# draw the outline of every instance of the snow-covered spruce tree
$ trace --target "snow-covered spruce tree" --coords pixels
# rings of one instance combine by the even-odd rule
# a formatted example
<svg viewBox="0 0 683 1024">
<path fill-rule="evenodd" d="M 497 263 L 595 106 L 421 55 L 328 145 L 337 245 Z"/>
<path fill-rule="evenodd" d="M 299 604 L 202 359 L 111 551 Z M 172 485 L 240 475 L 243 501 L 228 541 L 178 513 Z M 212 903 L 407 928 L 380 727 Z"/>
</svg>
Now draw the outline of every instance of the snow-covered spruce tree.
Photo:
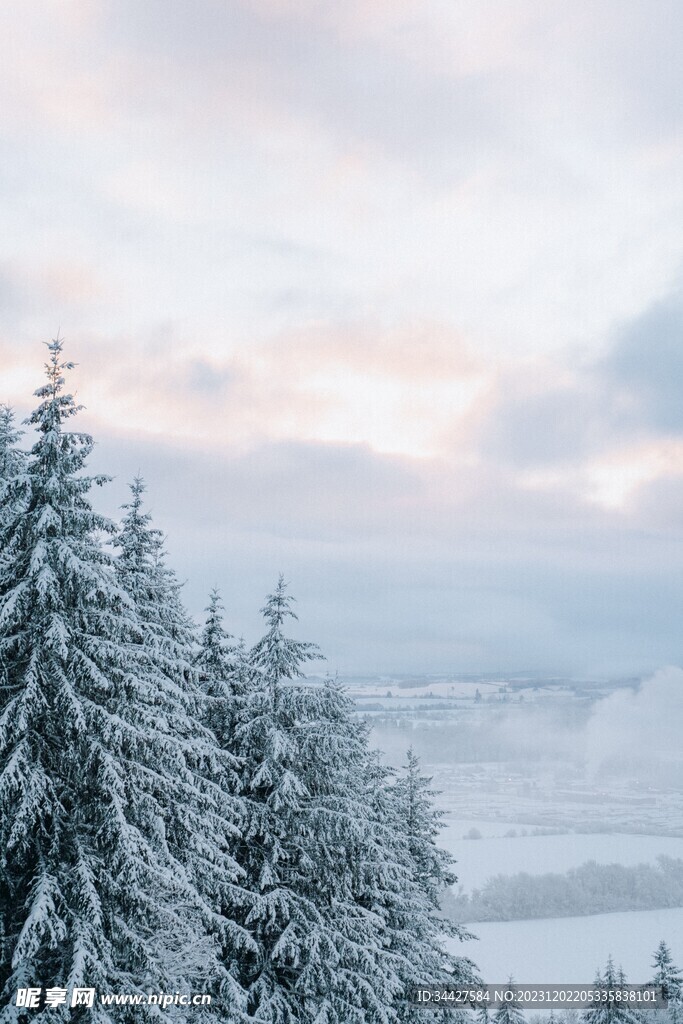
<svg viewBox="0 0 683 1024">
<path fill-rule="evenodd" d="M 643 1019 L 643 1014 L 625 1001 L 607 997 L 607 998 L 584 1012 L 581 1018 L 585 1024 L 639 1024 Z M 605 990 L 609 992 L 621 989 L 627 983 L 622 968 L 616 968 L 611 957 L 609 957 L 603 975 L 598 970 L 595 980 L 595 988 Z"/>
<path fill-rule="evenodd" d="M 300 667 L 315 651 L 314 645 L 286 639 L 282 627 L 285 616 L 292 614 L 282 576 L 274 594 L 269 596 L 263 612 L 270 629 L 255 646 L 250 657 L 254 679 L 253 687 L 243 695 L 236 719 L 235 751 L 242 757 L 242 790 L 247 802 L 247 817 L 243 844 L 239 845 L 237 859 L 245 874 L 244 886 L 251 892 L 254 901 L 244 920 L 255 941 L 255 954 L 243 958 L 241 979 L 248 992 L 248 1012 L 265 1024 L 288 1024 L 305 1020 L 305 999 L 297 990 L 298 975 L 307 965 L 306 946 L 315 943 L 319 915 L 313 902 L 302 894 L 296 871 L 304 856 L 298 824 L 306 791 L 299 776 L 300 766 L 292 719 L 282 698 L 283 683 L 301 673 Z"/>
<path fill-rule="evenodd" d="M 269 629 L 252 651 L 254 682 L 237 729 L 238 751 L 244 759 L 243 785 L 249 808 L 249 824 L 239 859 L 255 902 L 246 922 L 259 947 L 259 955 L 244 962 L 243 984 L 249 988 L 251 1012 L 261 1021 L 309 1024 L 388 1024 L 420 1017 L 406 1007 L 405 997 L 415 984 L 462 980 L 471 972 L 442 951 L 433 926 L 434 909 L 416 878 L 416 866 L 397 824 L 395 798 L 384 769 L 375 770 L 375 756 L 368 753 L 367 728 L 353 717 L 353 704 L 333 680 L 323 684 L 295 683 L 301 664 L 316 653 L 314 646 L 286 638 L 282 624 L 293 614 L 282 577 L 263 610 Z"/>
<path fill-rule="evenodd" d="M 143 511 L 144 480 L 137 476 L 130 486 L 132 500 L 122 506 L 124 515 L 113 542 L 120 552 L 115 564 L 117 577 L 123 589 L 133 598 L 140 623 L 140 640 L 155 656 L 159 664 L 167 674 L 179 681 L 190 681 L 194 676 L 193 664 L 194 658 L 195 626 L 183 605 L 180 594 L 182 587 L 173 570 L 167 566 L 163 532 L 153 527 L 151 513 Z"/>
<path fill-rule="evenodd" d="M 12 1005 L 18 987 L 93 987 L 102 992 L 138 991 L 147 987 L 173 991 L 222 984 L 234 1009 L 219 1019 L 236 1021 L 243 992 L 218 959 L 216 935 L 225 950 L 245 938 L 197 885 L 177 844 L 177 835 L 193 831 L 196 855 L 214 872 L 214 886 L 233 886 L 237 871 L 227 851 L 224 823 L 231 812 L 222 789 L 211 780 L 222 757 L 210 733 L 196 723 L 186 693 L 159 670 L 142 644 L 133 602 L 117 584 L 111 558 L 103 549 L 100 536 L 113 533 L 113 524 L 93 511 L 87 492 L 106 478 L 81 475 L 92 446 L 91 437 L 63 429 L 79 408 L 64 390 L 64 374 L 73 364 L 62 361 L 62 342 L 50 344 L 46 384 L 35 393 L 42 400 L 28 422 L 39 431 L 27 469 L 22 509 L 0 524 L 0 654 L 6 678 L 0 697 L 0 990 L 7 1005 L 0 1020 L 21 1020 L 26 1012 Z M 88 1014 L 97 1023 L 153 1019 L 155 1007 L 111 1010 L 98 1005 Z M 71 1011 L 59 1006 L 30 1016 L 69 1020 Z"/>
<path fill-rule="evenodd" d="M 0 406 L 0 485 L 16 477 L 25 467 L 25 454 L 17 447 L 23 433 L 15 427 L 14 422 L 15 417 L 12 408 L 7 404 Z"/>
<path fill-rule="evenodd" d="M 287 585 L 281 573 L 274 593 L 267 597 L 266 604 L 261 610 L 269 629 L 256 644 L 251 653 L 250 662 L 259 674 L 269 697 L 272 710 L 277 710 L 283 689 L 283 683 L 303 675 L 301 665 L 314 658 L 321 657 L 317 644 L 297 641 L 285 636 L 283 625 L 287 618 L 298 619 L 291 607 L 294 599 L 286 593 Z"/>
<path fill-rule="evenodd" d="M 371 904 L 384 920 L 388 946 L 394 955 L 403 993 L 408 993 L 421 986 L 440 987 L 479 982 L 475 966 L 469 959 L 453 955 L 444 947 L 443 936 L 451 930 L 434 901 L 432 885 L 427 883 L 420 865 L 413 855 L 409 838 L 405 833 L 403 808 L 398 800 L 392 770 L 383 765 L 376 751 L 367 756 L 365 801 L 373 807 L 383 847 L 381 859 L 365 877 Z M 433 1012 L 410 1003 L 399 1005 L 398 1020 L 412 1022 L 434 1020 Z M 453 925 L 452 935 L 465 939 L 470 934 Z M 446 1019 L 454 1019 L 460 1011 L 455 1009 L 446 1013 Z"/>
<path fill-rule="evenodd" d="M 143 649 L 146 660 L 171 688 L 182 694 L 188 712 L 198 730 L 200 720 L 204 726 L 204 741 L 211 756 L 202 765 L 203 774 L 223 790 L 222 822 L 213 815 L 212 826 L 217 834 L 231 841 L 238 832 L 242 815 L 242 803 L 236 796 L 239 781 L 235 769 L 236 763 L 227 746 L 217 743 L 213 728 L 215 724 L 207 713 L 207 698 L 205 690 L 200 684 L 196 658 L 195 626 L 182 602 L 180 584 L 175 573 L 167 564 L 163 532 L 152 525 L 152 515 L 143 508 L 144 481 L 137 476 L 131 485 L 131 500 L 121 508 L 125 513 L 113 542 L 121 550 L 114 566 L 120 585 L 133 600 L 137 617 L 135 639 Z M 215 906 L 229 914 L 228 907 L 238 905 L 243 894 L 240 887 L 215 870 L 213 861 L 205 856 L 204 827 L 193 814 L 174 817 L 173 841 L 177 854 L 199 891 Z M 241 946 L 244 935 L 239 938 L 237 947 L 228 945 L 225 950 L 228 962 Z M 217 702 L 220 709 L 225 702 Z"/>
<path fill-rule="evenodd" d="M 524 1024 L 526 1018 L 517 1000 L 512 998 L 503 1002 L 493 1015 L 494 1024 Z M 507 987 L 512 992 L 514 992 L 515 983 L 512 977 L 508 981 Z"/>
<path fill-rule="evenodd" d="M 223 628 L 224 608 L 218 589 L 214 588 L 211 592 L 206 612 L 207 616 L 194 662 L 204 696 L 205 720 L 226 750 L 233 750 L 235 743 L 234 733 L 238 716 L 249 687 L 250 669 L 243 640 L 237 640 Z"/>
<path fill-rule="evenodd" d="M 306 660 L 316 655 L 316 646 L 286 638 L 283 625 L 287 617 L 295 618 L 282 576 L 263 610 L 269 630 L 251 651 L 252 685 L 243 697 L 236 736 L 237 750 L 243 758 L 243 791 L 248 803 L 248 824 L 238 858 L 254 901 L 245 923 L 257 944 L 257 954 L 242 960 L 242 983 L 248 988 L 250 1013 L 265 1024 L 387 1024 L 397 1019 L 391 1007 L 400 988 L 382 947 L 381 920 L 372 910 L 357 906 L 353 882 L 358 867 L 353 858 L 354 838 L 368 840 L 356 773 L 363 762 L 365 737 L 349 728 L 341 695 L 329 688 L 311 688 L 291 684 Z"/>
<path fill-rule="evenodd" d="M 214 587 L 209 596 L 209 604 L 206 609 L 206 619 L 201 636 L 199 650 L 195 658 L 195 663 L 200 673 L 210 679 L 228 679 L 239 665 L 244 661 L 244 657 L 238 654 L 238 645 L 232 635 L 228 633 L 223 624 L 225 611 L 219 590 Z"/>
<path fill-rule="evenodd" d="M 664 997 L 668 999 L 680 999 L 683 994 L 683 976 L 678 967 L 674 964 L 671 952 L 666 942 L 662 939 L 653 957 L 653 965 L 655 972 L 651 983 L 662 987 Z"/>
<path fill-rule="evenodd" d="M 427 942 L 426 952 L 429 964 L 438 971 L 433 983 L 455 985 L 459 982 L 473 976 L 473 966 L 469 961 L 457 958 L 442 958 L 441 937 L 446 935 L 459 940 L 471 938 L 470 934 L 443 915 L 441 905 L 444 891 L 458 880 L 452 869 L 454 858 L 446 851 L 437 846 L 436 839 L 440 831 L 443 814 L 435 805 L 434 799 L 439 793 L 431 787 L 431 778 L 421 774 L 419 758 L 411 747 L 408 751 L 403 775 L 392 785 L 399 832 L 407 844 L 413 867 L 411 875 L 426 899 L 419 920 L 419 928 Z M 455 1021 L 454 1011 L 447 1011 Z"/>
<path fill-rule="evenodd" d="M 683 976 L 679 968 L 674 964 L 671 952 L 666 942 L 662 940 L 654 954 L 653 961 L 655 972 L 651 983 L 662 988 L 662 993 L 669 1002 L 667 1016 L 671 1024 L 679 1024 L 683 1019 Z"/>
<path fill-rule="evenodd" d="M 314 903 L 319 915 L 312 952 L 298 981 L 299 990 L 307 993 L 308 1015 L 302 1019 L 333 1024 L 396 1021 L 405 995 L 402 958 L 392 947 L 390 931 L 371 894 L 376 882 L 387 888 L 401 889 L 405 881 L 402 866 L 393 862 L 393 851 L 385 833 L 385 824 L 377 818 L 374 803 L 367 798 L 367 727 L 353 716 L 354 704 L 333 679 L 319 685 L 283 688 L 281 700 L 287 710 L 297 748 L 301 782 L 305 789 L 298 824 L 302 855 L 298 867 L 298 888 Z"/>
<path fill-rule="evenodd" d="M 440 832 L 443 812 L 437 809 L 433 800 L 439 793 L 430 787 L 432 779 L 421 774 L 419 759 L 411 746 L 407 752 L 406 763 L 403 767 L 403 774 L 394 784 L 399 820 L 417 869 L 417 878 L 434 905 L 438 910 L 443 890 L 458 880 L 452 869 L 454 858 L 447 852 L 437 846 L 436 839 Z"/>
<path fill-rule="evenodd" d="M 20 476 L 24 473 L 26 465 L 26 454 L 17 447 L 23 433 L 14 426 L 14 413 L 10 406 L 4 404 L 0 409 L 0 523 L 10 515 L 12 508 L 16 508 L 21 502 L 25 492 Z"/>
</svg>

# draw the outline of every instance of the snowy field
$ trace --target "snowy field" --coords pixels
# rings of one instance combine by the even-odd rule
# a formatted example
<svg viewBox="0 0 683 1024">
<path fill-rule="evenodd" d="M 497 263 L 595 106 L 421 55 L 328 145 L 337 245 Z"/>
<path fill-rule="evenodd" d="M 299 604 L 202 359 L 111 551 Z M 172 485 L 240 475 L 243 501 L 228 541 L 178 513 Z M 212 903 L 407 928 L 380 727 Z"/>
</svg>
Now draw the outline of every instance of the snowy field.
<svg viewBox="0 0 683 1024">
<path fill-rule="evenodd" d="M 496 823 L 485 823 L 474 820 L 447 821 L 439 841 L 440 845 L 455 856 L 457 863 L 455 869 L 464 892 L 480 886 L 496 873 L 509 875 L 524 871 L 530 874 L 561 873 L 592 860 L 602 864 L 617 863 L 628 866 L 644 863 L 654 863 L 659 855 L 683 859 L 683 838 L 629 834 L 574 834 L 504 837 L 504 831 L 514 828 L 518 831 L 525 826 Z M 461 838 L 472 826 L 478 828 L 484 838 L 478 839 Z"/>
<path fill-rule="evenodd" d="M 517 693 L 504 695 L 509 703 L 499 704 L 498 688 L 480 686 L 484 703 L 474 706 L 471 693 L 449 691 L 444 684 L 431 686 L 433 697 L 402 687 L 388 698 L 379 686 L 356 697 L 360 709 L 372 723 L 376 743 L 394 766 L 402 765 L 408 745 L 413 746 L 439 794 L 437 801 L 446 813 L 439 843 L 456 857 L 457 891 L 471 892 L 496 875 L 564 873 L 587 862 L 631 866 L 655 862 L 659 856 L 683 859 L 683 771 L 678 733 L 672 736 L 664 723 L 673 722 L 671 695 L 653 682 L 637 692 L 625 691 L 615 694 L 529 691 L 520 704 Z M 521 982 L 590 983 L 611 954 L 634 983 L 650 979 L 653 950 L 665 938 L 676 962 L 683 963 L 683 908 L 474 924 L 468 925 L 480 940 L 454 945 L 476 963 L 485 982 L 503 982 L 511 975 Z M 655 715 L 657 724 L 651 743 L 642 741 L 639 723 Z M 462 838 L 473 829 L 481 838 Z"/>
<path fill-rule="evenodd" d="M 511 975 L 519 982 L 570 984 L 592 982 L 598 967 L 602 969 L 609 954 L 622 966 L 629 981 L 640 983 L 650 979 L 652 954 L 661 939 L 665 937 L 676 963 L 683 962 L 683 908 L 677 909 L 608 914 L 583 917 L 479 924 L 470 927 L 479 940 L 461 943 L 449 939 L 452 948 L 474 960 L 484 981 L 493 984 L 504 981 Z"/>
</svg>

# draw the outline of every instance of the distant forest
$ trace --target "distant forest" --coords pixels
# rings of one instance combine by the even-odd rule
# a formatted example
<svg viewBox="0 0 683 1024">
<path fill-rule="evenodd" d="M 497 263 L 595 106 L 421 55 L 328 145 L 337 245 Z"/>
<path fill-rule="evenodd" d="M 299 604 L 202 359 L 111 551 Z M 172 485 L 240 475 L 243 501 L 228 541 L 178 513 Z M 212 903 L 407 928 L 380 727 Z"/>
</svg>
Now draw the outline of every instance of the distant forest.
<svg viewBox="0 0 683 1024">
<path fill-rule="evenodd" d="M 683 906 L 683 860 L 660 855 L 655 864 L 644 863 L 633 866 L 587 862 L 565 874 L 551 873 L 532 875 L 524 872 L 511 875 L 496 875 L 470 894 L 454 895 L 451 889 L 446 895 L 442 909 L 456 922 L 480 922 L 575 916 L 614 912 L 674 908 Z"/>
</svg>

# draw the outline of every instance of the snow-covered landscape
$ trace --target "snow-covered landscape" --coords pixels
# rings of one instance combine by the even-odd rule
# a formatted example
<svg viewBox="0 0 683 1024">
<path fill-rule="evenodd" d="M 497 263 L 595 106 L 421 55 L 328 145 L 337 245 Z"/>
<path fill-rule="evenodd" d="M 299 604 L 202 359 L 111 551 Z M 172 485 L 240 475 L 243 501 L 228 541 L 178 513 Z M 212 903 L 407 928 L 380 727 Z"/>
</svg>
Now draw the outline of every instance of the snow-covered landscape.
<svg viewBox="0 0 683 1024">
<path fill-rule="evenodd" d="M 666 937 L 676 961 L 680 963 L 683 944 L 683 909 L 597 915 L 588 919 L 584 917 L 478 924 L 471 928 L 479 940 L 457 944 L 457 950 L 475 960 L 483 977 L 496 984 L 503 982 L 512 975 L 520 983 L 584 984 L 591 982 L 610 956 L 621 966 L 630 981 L 640 983 L 651 979 L 653 954 L 662 938 Z"/>
<path fill-rule="evenodd" d="M 680 673 L 673 670 L 650 680 L 607 682 L 503 679 L 369 679 L 349 682 L 359 712 L 373 724 L 373 738 L 399 766 L 401 744 L 411 743 L 420 754 L 445 813 L 438 842 L 455 857 L 458 880 L 452 892 L 469 894 L 497 876 L 565 874 L 586 864 L 655 867 L 662 857 L 683 863 L 683 775 L 678 733 L 681 718 Z M 683 958 L 683 902 L 677 907 L 590 914 L 585 907 L 574 917 L 570 901 L 560 917 L 546 916 L 540 906 L 537 919 L 466 921 L 478 938 L 462 947 L 492 984 L 508 977 L 546 982 L 591 980 L 610 954 L 629 977 L 638 982 L 650 978 L 652 952 L 664 937 L 679 960 Z M 597 751 L 593 747 L 599 726 L 608 721 L 610 731 Z M 471 746 L 465 731 L 478 737 L 477 760 L 470 760 Z M 635 729 L 644 740 L 638 747 L 619 750 L 621 743 L 633 743 Z"/>
<path fill-rule="evenodd" d="M 683 3 L 668 0 L 5 0 L 0 14 L 0 1024 L 683 1024 Z M 487 1004 L 482 986 L 590 987 L 593 1001 L 526 1002 L 522 993 Z"/>
<path fill-rule="evenodd" d="M 405 1002 L 417 988 L 518 980 L 589 985 L 594 974 L 613 986 L 613 961 L 637 983 L 677 983 L 672 957 L 680 957 L 683 919 L 683 848 L 680 733 L 683 671 L 670 667 L 642 680 L 603 682 L 532 679 L 340 679 L 304 675 L 303 666 L 320 659 L 316 644 L 287 635 L 297 616 L 283 575 L 261 609 L 267 631 L 250 647 L 226 631 L 220 592 L 212 589 L 201 631 L 182 604 L 182 586 L 167 561 L 164 537 L 145 508 L 145 481 L 135 476 L 117 524 L 94 511 L 89 493 L 108 479 L 84 475 L 94 440 L 65 426 L 81 412 L 65 385 L 73 368 L 59 338 L 51 343 L 38 405 L 26 423 L 38 437 L 27 451 L 10 406 L 0 409 L 0 649 L 4 682 L 0 726 L 0 962 L 7 1020 L 24 1020 L 27 1009 L 66 1006 L 67 981 L 74 1009 L 84 993 L 98 993 L 104 1022 L 118 985 L 135 1005 L 156 1006 L 148 988 L 203 988 L 177 998 L 209 1000 L 208 1020 L 356 1024 L 421 1018 L 427 1011 Z"/>
</svg>

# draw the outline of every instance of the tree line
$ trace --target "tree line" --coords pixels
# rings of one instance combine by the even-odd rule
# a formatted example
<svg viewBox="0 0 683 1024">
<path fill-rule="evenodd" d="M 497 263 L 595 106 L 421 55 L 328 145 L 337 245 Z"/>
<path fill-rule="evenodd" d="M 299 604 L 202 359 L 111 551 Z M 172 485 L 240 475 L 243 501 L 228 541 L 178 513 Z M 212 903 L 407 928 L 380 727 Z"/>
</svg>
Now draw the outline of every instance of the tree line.
<svg viewBox="0 0 683 1024">
<path fill-rule="evenodd" d="M 628 982 L 622 968 L 616 965 L 610 955 L 603 971 L 598 970 L 594 980 L 594 990 L 600 991 L 605 998 L 584 1011 L 551 1009 L 549 1013 L 530 1015 L 531 1024 L 680 1024 L 683 1019 L 683 974 L 674 962 L 669 945 L 662 939 L 653 955 L 653 974 L 646 984 L 653 985 L 665 1001 L 666 1007 L 651 1009 L 639 1007 L 636 1003 L 619 998 L 617 994 Z M 518 1001 L 511 999 L 491 1015 L 484 1005 L 476 1014 L 478 1024 L 525 1024 L 525 1014 Z M 514 988 L 514 982 L 510 979 L 510 988 Z"/>
<path fill-rule="evenodd" d="M 576 916 L 614 912 L 674 908 L 683 906 L 683 860 L 663 855 L 658 857 L 655 864 L 644 863 L 633 866 L 587 862 L 562 874 L 552 873 L 534 875 L 524 872 L 508 875 L 498 874 L 470 893 L 453 894 L 452 890 L 444 892 L 443 909 L 454 921 L 466 922 L 505 921 L 524 919 Z"/>
</svg>

